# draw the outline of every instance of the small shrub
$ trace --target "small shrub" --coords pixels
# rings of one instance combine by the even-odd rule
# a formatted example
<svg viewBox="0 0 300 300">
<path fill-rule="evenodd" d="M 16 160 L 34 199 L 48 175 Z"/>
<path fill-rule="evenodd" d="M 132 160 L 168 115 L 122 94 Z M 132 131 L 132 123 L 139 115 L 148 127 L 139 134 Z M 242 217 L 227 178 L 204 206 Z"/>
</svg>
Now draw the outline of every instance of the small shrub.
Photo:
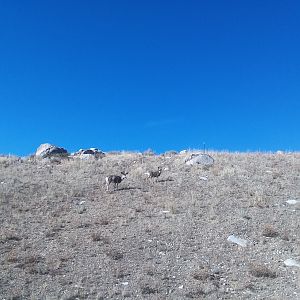
<svg viewBox="0 0 300 300">
<path fill-rule="evenodd" d="M 285 241 L 289 241 L 290 239 L 290 235 L 288 231 L 284 231 L 283 233 L 282 231 L 281 238 L 281 239 Z"/>
<path fill-rule="evenodd" d="M 107 252 L 107 257 L 108 255 L 111 259 L 115 260 L 119 260 L 122 259 L 124 255 L 120 252 L 115 250 L 110 250 L 112 251 Z"/>
<path fill-rule="evenodd" d="M 252 264 L 250 267 L 250 274 L 256 277 L 261 278 L 259 277 L 275 278 L 277 276 L 275 272 L 271 270 L 267 267 L 265 265 L 259 264 Z"/>
<path fill-rule="evenodd" d="M 154 156 L 155 154 L 155 152 L 151 149 L 150 148 L 148 149 L 142 153 L 144 154 L 142 155 L 149 156 Z"/>
<path fill-rule="evenodd" d="M 204 268 L 200 269 L 194 272 L 192 276 L 195 280 L 203 281 L 209 278 L 210 276 L 209 270 L 207 268 Z"/>
<path fill-rule="evenodd" d="M 110 223 L 108 219 L 104 218 L 102 219 L 101 219 L 94 224 L 105 226 L 109 224 Z"/>
<path fill-rule="evenodd" d="M 185 294 L 186 298 L 197 299 L 202 299 L 203 295 L 205 295 L 205 293 L 202 289 L 198 289 L 194 291 L 191 291 Z"/>
<path fill-rule="evenodd" d="M 100 241 L 104 243 L 105 244 L 109 244 L 109 239 L 107 237 L 103 237 L 100 233 L 92 233 L 91 236 L 92 240 L 96 242 L 96 241 Z"/>
<path fill-rule="evenodd" d="M 280 234 L 278 232 L 272 225 L 268 224 L 266 225 L 265 226 L 263 230 L 262 235 L 266 237 L 276 237 Z"/>
<path fill-rule="evenodd" d="M 154 294 L 158 293 L 158 290 L 147 285 L 143 287 L 142 288 L 142 294 Z"/>
</svg>

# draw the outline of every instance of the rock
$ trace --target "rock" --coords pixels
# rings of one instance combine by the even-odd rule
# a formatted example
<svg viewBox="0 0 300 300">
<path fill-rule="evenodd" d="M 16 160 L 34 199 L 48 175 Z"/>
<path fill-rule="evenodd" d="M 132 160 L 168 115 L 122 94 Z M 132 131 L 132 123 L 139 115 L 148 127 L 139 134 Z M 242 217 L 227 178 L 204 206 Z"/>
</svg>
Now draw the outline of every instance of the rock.
<svg viewBox="0 0 300 300">
<path fill-rule="evenodd" d="M 214 164 L 214 160 L 210 155 L 206 154 L 193 154 L 186 160 L 186 164 L 189 165 L 199 164 L 205 166 L 212 166 Z"/>
<path fill-rule="evenodd" d="M 212 267 L 211 273 L 214 274 L 220 274 L 221 270 L 219 267 L 214 267 L 213 269 Z"/>
<path fill-rule="evenodd" d="M 35 156 L 43 158 L 47 158 L 53 156 L 59 156 L 64 157 L 68 155 L 68 151 L 61 147 L 60 147 L 47 143 L 43 144 L 41 144 L 36 151 L 36 152 Z"/>
<path fill-rule="evenodd" d="M 100 150 L 96 148 L 90 148 L 88 149 L 81 149 L 78 151 L 72 154 L 72 156 L 77 157 L 81 159 L 87 160 L 92 159 L 99 159 L 104 157 L 105 155 L 105 153 Z"/>
<path fill-rule="evenodd" d="M 227 241 L 229 241 L 236 244 L 240 245 L 242 247 L 246 247 L 248 242 L 247 241 L 247 240 L 242 239 L 233 235 L 230 235 L 227 239 Z"/>
<path fill-rule="evenodd" d="M 295 200 L 294 199 L 290 200 L 287 200 L 286 203 L 292 205 L 298 204 L 299 203 L 300 205 L 300 201 L 299 200 Z"/>
<path fill-rule="evenodd" d="M 82 206 L 81 205 L 78 209 L 78 214 L 82 214 L 86 211 L 86 207 Z"/>
<path fill-rule="evenodd" d="M 294 267 L 292 266 L 300 268 L 300 262 L 294 259 L 286 259 L 284 262 L 285 265 L 289 267 Z"/>
</svg>

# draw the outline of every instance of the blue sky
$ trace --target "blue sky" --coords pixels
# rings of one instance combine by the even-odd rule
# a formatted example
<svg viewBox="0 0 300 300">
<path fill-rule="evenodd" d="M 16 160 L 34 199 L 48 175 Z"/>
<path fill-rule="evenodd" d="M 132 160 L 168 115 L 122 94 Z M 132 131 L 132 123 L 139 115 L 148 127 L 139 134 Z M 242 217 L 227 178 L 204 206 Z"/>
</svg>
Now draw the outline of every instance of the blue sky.
<svg viewBox="0 0 300 300">
<path fill-rule="evenodd" d="M 92 0 L 86 1 L 70 0 L 20 1 L 0 0 L 0 153 L 11 153 L 22 155 L 33 153 L 40 143 L 48 142 L 64 147 L 71 151 L 87 147 L 97 147 L 103 150 L 144 150 L 150 148 L 158 152 L 191 148 L 201 148 L 204 141 L 209 149 L 237 151 L 251 151 L 300 150 L 300 1 L 229 1 L 136 1 Z"/>
</svg>

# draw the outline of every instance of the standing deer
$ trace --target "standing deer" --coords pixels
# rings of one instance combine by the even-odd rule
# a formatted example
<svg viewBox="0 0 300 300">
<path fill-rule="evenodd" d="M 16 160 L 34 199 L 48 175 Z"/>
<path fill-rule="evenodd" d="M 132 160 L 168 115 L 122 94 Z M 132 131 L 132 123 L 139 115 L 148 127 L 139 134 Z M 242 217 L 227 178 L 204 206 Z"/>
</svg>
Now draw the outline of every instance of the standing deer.
<svg viewBox="0 0 300 300">
<path fill-rule="evenodd" d="M 121 172 L 121 176 L 115 175 L 110 175 L 105 178 L 106 185 L 106 189 L 108 192 L 109 188 L 109 186 L 112 182 L 114 185 L 114 189 L 118 189 L 118 184 L 122 182 L 126 177 L 128 173 L 129 172 Z"/>
<path fill-rule="evenodd" d="M 156 178 L 156 182 L 159 176 L 160 176 L 162 172 L 162 168 L 160 167 L 159 166 L 157 171 L 149 171 L 144 174 L 147 175 L 149 179 L 152 178 Z"/>
</svg>

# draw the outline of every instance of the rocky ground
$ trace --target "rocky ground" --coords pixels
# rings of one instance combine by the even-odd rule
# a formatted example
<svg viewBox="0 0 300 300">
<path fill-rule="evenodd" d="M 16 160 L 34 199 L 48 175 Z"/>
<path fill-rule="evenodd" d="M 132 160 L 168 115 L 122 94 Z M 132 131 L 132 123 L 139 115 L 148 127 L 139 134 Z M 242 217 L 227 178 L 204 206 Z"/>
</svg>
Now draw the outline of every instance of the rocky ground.
<svg viewBox="0 0 300 300">
<path fill-rule="evenodd" d="M 228 153 L 210 152 L 216 163 L 211 167 L 184 164 L 189 154 L 144 155 L 137 153 L 112 153 L 97 161 L 74 159 L 21 159 L 0 157 L 0 299 L 213 299 L 300 299 L 300 266 L 287 266 L 287 259 L 293 259 L 294 265 L 300 262 L 300 209 L 299 202 L 288 204 L 288 200 L 300 200 L 300 153 Z M 105 191 L 105 176 L 119 173 L 128 170 L 128 177 L 119 186 L 118 190 Z M 157 181 L 146 179 L 145 172 L 162 166 L 163 172 Z M 227 239 L 232 234 L 240 245 Z"/>
</svg>

